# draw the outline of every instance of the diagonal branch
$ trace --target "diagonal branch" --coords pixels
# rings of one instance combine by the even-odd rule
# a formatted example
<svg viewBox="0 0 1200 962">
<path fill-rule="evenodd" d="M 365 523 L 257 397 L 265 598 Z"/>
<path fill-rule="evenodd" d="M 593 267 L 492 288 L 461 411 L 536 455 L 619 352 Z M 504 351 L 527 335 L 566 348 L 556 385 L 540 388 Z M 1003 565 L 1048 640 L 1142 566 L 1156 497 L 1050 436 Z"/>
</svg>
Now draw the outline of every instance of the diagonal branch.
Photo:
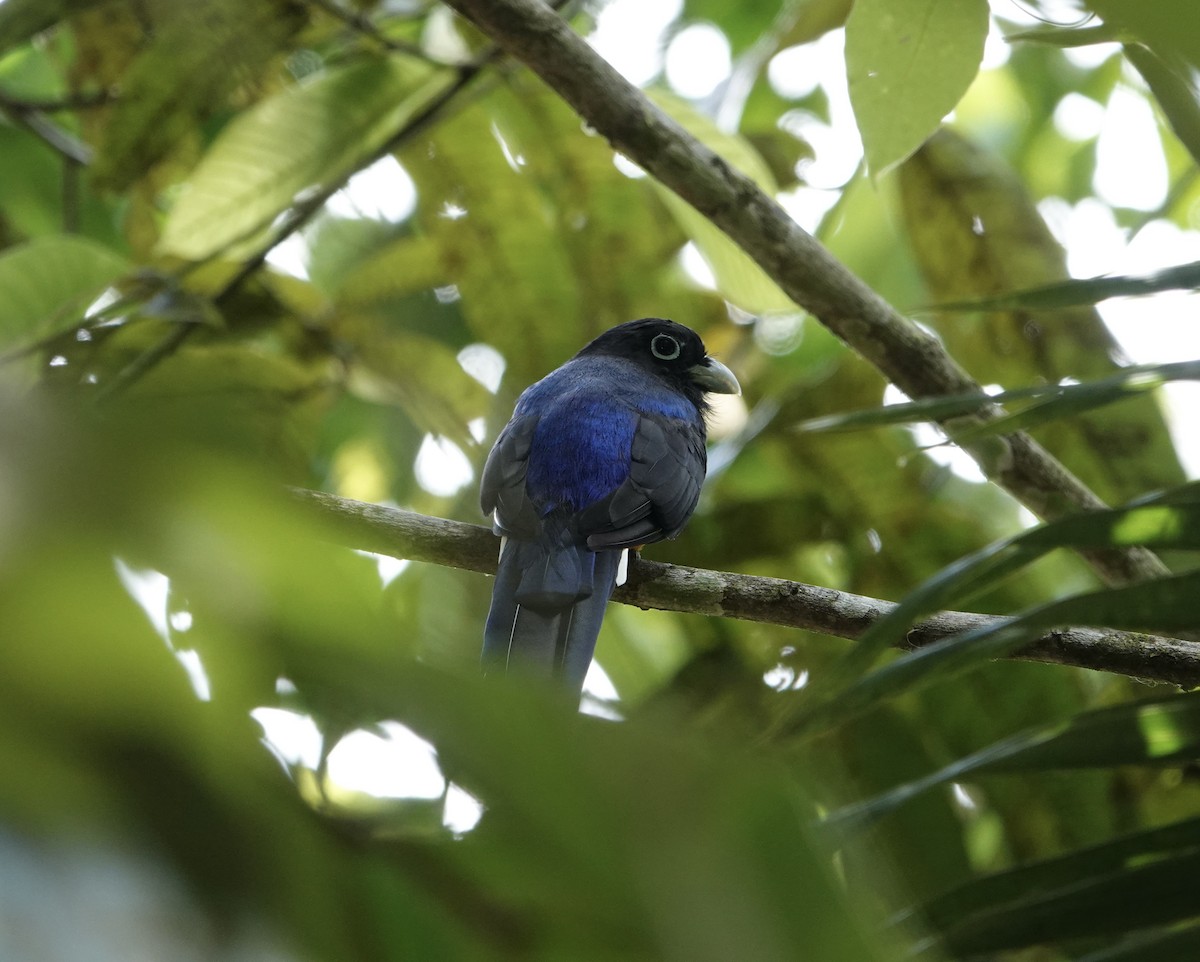
<svg viewBox="0 0 1200 962">
<path fill-rule="evenodd" d="M 540 0 L 446 0 L 450 5 L 516 58 L 522 60 L 616 148 L 697 209 L 744 249 L 797 304 L 802 306 L 912 398 L 978 392 L 982 389 L 946 352 L 938 340 L 911 323 L 794 222 L 772 198 L 659 110 L 576 35 L 567 23 Z M 1012 433 L 992 445 L 967 446 L 985 474 L 1045 520 L 1105 506 L 1102 500 L 1043 448 L 1024 433 Z M 1117 583 L 1160 576 L 1167 571 L 1154 554 L 1142 548 L 1081 551 L 1106 581 Z M 984 420 L 1000 416 L 998 408 L 981 413 Z"/>
<path fill-rule="evenodd" d="M 46 116 L 42 110 L 10 99 L 0 99 L 0 114 L 7 116 L 17 125 L 23 127 L 60 155 L 65 161 L 81 166 L 88 166 L 92 161 L 94 152 L 92 148 Z"/>
<path fill-rule="evenodd" d="M 370 17 L 356 10 L 344 8 L 338 0 L 307 0 L 310 4 L 343 23 L 352 30 L 370 39 L 385 49 L 414 56 L 442 66 L 447 65 L 429 57 L 425 50 L 418 44 L 387 37 L 378 28 Z"/>
<path fill-rule="evenodd" d="M 851 593 L 785 580 L 638 560 L 630 565 L 629 581 L 614 593 L 614 600 L 628 605 L 768 623 L 854 639 L 895 607 L 893 603 Z M 490 574 L 495 571 L 498 541 L 487 528 L 296 488 L 295 496 L 325 522 L 331 522 L 338 543 L 368 551 Z M 1080 667 L 1191 688 L 1200 685 L 1200 642 L 1120 631 L 1073 627 L 1052 631 L 1012 656 L 1018 659 Z M 944 611 L 919 623 L 908 633 L 907 646 L 917 647 L 1003 619 L 977 613 Z"/>
</svg>

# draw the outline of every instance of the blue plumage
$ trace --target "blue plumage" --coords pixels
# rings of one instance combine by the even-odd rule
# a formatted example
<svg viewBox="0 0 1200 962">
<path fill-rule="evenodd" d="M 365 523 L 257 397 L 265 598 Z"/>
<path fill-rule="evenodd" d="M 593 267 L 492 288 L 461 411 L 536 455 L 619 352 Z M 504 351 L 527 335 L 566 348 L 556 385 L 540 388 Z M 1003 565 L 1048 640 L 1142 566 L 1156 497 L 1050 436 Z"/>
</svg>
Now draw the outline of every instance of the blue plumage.
<svg viewBox="0 0 1200 962">
<path fill-rule="evenodd" d="M 636 368 L 620 373 L 621 361 L 607 358 L 576 358 L 532 386 L 522 395 L 514 413 L 538 416 L 531 449 L 526 484 L 527 494 L 546 514 L 561 506 L 577 511 L 603 498 L 627 477 L 631 446 L 638 419 L 638 409 L 624 397 L 613 392 L 613 377 L 626 373 L 621 380 L 644 389 L 649 378 Z"/>
<path fill-rule="evenodd" d="M 607 603 L 616 582 L 624 550 L 677 535 L 694 509 L 705 473 L 705 392 L 738 393 L 737 381 L 725 366 L 708 357 L 697 334 L 673 322 L 650 318 L 617 326 L 594 340 L 574 358 L 524 392 L 485 464 L 481 488 L 481 507 L 493 516 L 494 530 L 504 538 L 484 640 L 483 660 L 486 672 L 519 670 L 556 679 L 577 696 L 581 689 Z"/>
</svg>

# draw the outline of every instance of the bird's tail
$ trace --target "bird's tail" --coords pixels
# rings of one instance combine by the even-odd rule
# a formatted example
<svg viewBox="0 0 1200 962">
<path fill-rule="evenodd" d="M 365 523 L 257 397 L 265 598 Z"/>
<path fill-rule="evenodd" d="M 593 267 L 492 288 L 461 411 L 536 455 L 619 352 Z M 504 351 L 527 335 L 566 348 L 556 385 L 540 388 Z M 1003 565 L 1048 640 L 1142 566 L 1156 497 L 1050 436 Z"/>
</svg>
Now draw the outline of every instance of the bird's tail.
<svg viewBox="0 0 1200 962">
<path fill-rule="evenodd" d="M 592 552 L 583 547 L 569 546 L 548 550 L 542 545 L 510 541 L 502 551 L 484 636 L 483 667 L 486 674 L 515 672 L 555 680 L 563 687 L 576 694 L 580 693 L 591 660 L 607 603 L 612 592 L 623 552 L 619 551 Z"/>
</svg>

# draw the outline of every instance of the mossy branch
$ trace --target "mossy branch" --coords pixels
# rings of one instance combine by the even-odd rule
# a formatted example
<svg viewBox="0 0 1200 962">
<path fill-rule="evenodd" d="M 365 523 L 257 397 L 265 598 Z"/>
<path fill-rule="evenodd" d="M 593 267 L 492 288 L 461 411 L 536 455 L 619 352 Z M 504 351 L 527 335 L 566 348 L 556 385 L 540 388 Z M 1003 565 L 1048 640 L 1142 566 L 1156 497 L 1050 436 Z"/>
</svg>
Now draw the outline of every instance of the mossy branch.
<svg viewBox="0 0 1200 962">
<path fill-rule="evenodd" d="M 631 563 L 628 581 L 613 594 L 614 601 L 634 606 L 761 622 L 853 639 L 896 607 L 893 603 L 856 594 L 780 579 L 666 564 L 637 558 Z M 498 541 L 488 528 L 297 488 L 294 494 L 332 528 L 337 543 L 386 555 L 490 574 L 495 573 Z M 1173 638 L 1102 629 L 1067 627 L 1049 632 L 1012 656 L 1017 659 L 1068 665 L 1186 687 L 1200 686 L 1200 643 Z M 942 611 L 914 626 L 905 639 L 906 647 L 919 647 L 1001 619 L 977 613 Z"/>
</svg>

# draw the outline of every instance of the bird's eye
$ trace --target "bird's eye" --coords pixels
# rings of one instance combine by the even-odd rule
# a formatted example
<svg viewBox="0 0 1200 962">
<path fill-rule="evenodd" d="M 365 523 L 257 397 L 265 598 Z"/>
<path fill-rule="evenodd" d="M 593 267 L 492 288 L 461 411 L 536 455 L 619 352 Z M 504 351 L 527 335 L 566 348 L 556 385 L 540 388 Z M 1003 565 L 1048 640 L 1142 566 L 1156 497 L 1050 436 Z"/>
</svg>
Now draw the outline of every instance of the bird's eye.
<svg viewBox="0 0 1200 962">
<path fill-rule="evenodd" d="M 650 345 L 652 354 L 658 359 L 668 361 L 677 359 L 681 352 L 681 345 L 675 338 L 665 334 L 658 334 L 652 340 Z"/>
</svg>

